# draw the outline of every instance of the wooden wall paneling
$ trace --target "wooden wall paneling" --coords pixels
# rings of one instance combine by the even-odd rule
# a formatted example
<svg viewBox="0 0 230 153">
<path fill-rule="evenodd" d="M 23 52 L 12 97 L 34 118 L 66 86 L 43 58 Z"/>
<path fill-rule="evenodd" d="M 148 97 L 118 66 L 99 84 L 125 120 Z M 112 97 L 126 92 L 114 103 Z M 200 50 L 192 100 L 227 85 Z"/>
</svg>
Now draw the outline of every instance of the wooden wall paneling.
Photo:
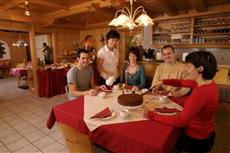
<svg viewBox="0 0 230 153">
<path fill-rule="evenodd" d="M 142 62 L 144 63 L 140 63 L 144 66 L 144 68 L 146 79 L 146 86 L 149 87 L 150 87 L 152 81 L 156 68 L 158 65 L 157 63 L 146 62 Z"/>
<path fill-rule="evenodd" d="M 74 42 L 78 40 L 79 40 L 79 35 L 80 35 L 78 30 L 72 29 L 56 29 L 56 55 L 58 59 L 59 57 L 58 61 L 60 62 L 60 57 L 65 54 L 72 54 L 72 52 L 74 49 Z"/>
<path fill-rule="evenodd" d="M 29 24 L 21 23 L 10 21 L 8 21 L 0 20 L 0 29 L 3 30 L 9 30 L 16 31 L 14 30 L 19 31 L 26 31 L 28 32 L 30 28 Z"/>
<path fill-rule="evenodd" d="M 26 56 L 26 50 L 23 46 L 22 48 L 12 46 L 12 44 L 18 40 L 19 40 L 19 33 L 13 32 L 8 32 L 0 31 L 0 40 L 1 40 L 5 41 L 8 45 L 10 53 L 10 61 L 9 59 L 10 65 L 11 67 L 15 67 L 18 63 L 22 63 L 24 59 L 28 58 Z M 26 36 L 28 40 L 28 34 L 23 33 L 23 35 L 21 32 L 21 34 L 23 41 Z"/>
<path fill-rule="evenodd" d="M 58 57 L 57 50 L 57 46 L 56 48 L 57 43 L 55 42 L 57 42 L 56 35 L 56 31 L 52 33 L 51 36 L 52 44 L 53 58 L 53 62 L 56 63 L 58 62 Z"/>
<path fill-rule="evenodd" d="M 93 29 L 80 31 L 80 42 L 84 42 L 83 41 L 87 35 L 92 35 L 96 40 L 96 48 L 95 48 L 97 52 L 101 47 L 105 46 L 104 45 L 104 44 L 105 43 L 101 42 L 103 36 L 105 40 L 105 36 L 110 29 L 108 28 L 99 28 L 97 29 Z"/>
<path fill-rule="evenodd" d="M 120 53 L 119 51 L 120 54 L 118 55 L 120 55 L 119 60 L 119 66 L 120 76 L 124 75 L 123 74 L 123 72 L 122 72 L 125 61 L 125 47 L 126 49 L 125 44 L 125 38 L 126 34 L 123 32 L 124 33 L 120 32 L 121 38 L 120 36 L 119 49 Z"/>
</svg>

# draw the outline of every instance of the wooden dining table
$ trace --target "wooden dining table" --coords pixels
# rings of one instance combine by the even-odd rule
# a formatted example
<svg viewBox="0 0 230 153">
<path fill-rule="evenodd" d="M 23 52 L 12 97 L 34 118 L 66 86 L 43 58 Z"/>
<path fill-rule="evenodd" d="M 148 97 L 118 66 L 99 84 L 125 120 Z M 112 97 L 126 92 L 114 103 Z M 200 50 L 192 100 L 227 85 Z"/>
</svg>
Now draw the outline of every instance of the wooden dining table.
<svg viewBox="0 0 230 153">
<path fill-rule="evenodd" d="M 177 140 L 180 134 L 180 129 L 176 127 L 164 124 L 154 121 L 150 120 L 146 120 L 130 122 L 111 124 L 103 125 L 91 132 L 87 126 L 84 120 L 84 98 L 83 96 L 74 100 L 63 103 L 52 108 L 51 112 L 47 121 L 47 126 L 50 130 L 54 125 L 56 121 L 60 125 L 65 125 L 65 127 L 68 127 L 66 131 L 63 132 L 67 144 L 71 142 L 71 145 L 68 145 L 70 152 L 77 152 L 73 149 L 79 150 L 73 144 L 77 145 L 81 144 L 81 140 L 75 139 L 71 140 L 74 134 L 69 134 L 69 136 L 65 136 L 65 133 L 68 133 L 68 130 L 75 130 L 77 134 L 76 135 L 82 134 L 86 136 L 86 139 L 103 147 L 112 152 L 119 153 L 167 153 L 171 152 L 174 147 Z M 94 101 L 91 102 L 94 103 Z"/>
</svg>

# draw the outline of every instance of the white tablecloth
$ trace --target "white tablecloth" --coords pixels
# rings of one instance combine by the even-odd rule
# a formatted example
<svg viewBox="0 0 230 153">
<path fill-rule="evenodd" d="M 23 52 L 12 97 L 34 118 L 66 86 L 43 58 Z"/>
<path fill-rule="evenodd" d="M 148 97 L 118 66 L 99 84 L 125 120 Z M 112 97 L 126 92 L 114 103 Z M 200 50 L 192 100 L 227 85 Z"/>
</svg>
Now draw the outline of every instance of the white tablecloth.
<svg viewBox="0 0 230 153">
<path fill-rule="evenodd" d="M 114 93 L 105 96 L 105 98 L 101 98 L 98 96 L 85 96 L 84 99 L 84 120 L 90 131 L 92 131 L 96 129 L 98 127 L 102 125 L 112 124 L 117 123 L 129 122 L 134 121 L 147 120 L 142 116 L 138 114 L 138 109 L 132 110 L 130 110 L 131 113 L 129 118 L 127 119 L 123 119 L 118 116 L 120 115 L 118 115 L 121 110 L 125 108 L 125 107 L 120 106 L 117 102 L 117 97 L 122 93 L 118 92 L 112 92 Z M 94 119 L 90 119 L 90 117 L 91 117 L 105 108 L 107 107 L 111 108 L 109 109 L 115 112 L 115 116 L 113 118 L 106 120 Z"/>
<path fill-rule="evenodd" d="M 98 96 L 85 96 L 84 99 L 84 120 L 86 124 L 90 131 L 94 130 L 98 127 L 102 125 L 106 125 L 111 124 L 128 122 L 146 120 L 140 113 L 139 109 L 143 108 L 143 105 L 139 107 L 136 107 L 136 109 L 129 109 L 130 114 L 129 118 L 123 120 L 120 116 L 119 118 L 119 113 L 122 109 L 126 109 L 127 108 L 120 105 L 119 105 L 117 101 L 117 97 L 122 93 L 118 91 L 119 92 L 113 92 L 112 94 L 106 95 L 103 99 Z M 166 103 L 160 103 L 151 95 L 145 95 L 144 98 L 144 105 L 146 105 L 152 109 L 166 106 L 172 108 L 176 108 L 180 110 L 182 110 L 182 108 L 174 102 L 170 101 Z M 107 107 L 111 108 L 109 109 L 115 112 L 115 116 L 107 120 L 105 119 L 89 119 L 93 116 L 99 112 L 106 108 Z"/>
</svg>

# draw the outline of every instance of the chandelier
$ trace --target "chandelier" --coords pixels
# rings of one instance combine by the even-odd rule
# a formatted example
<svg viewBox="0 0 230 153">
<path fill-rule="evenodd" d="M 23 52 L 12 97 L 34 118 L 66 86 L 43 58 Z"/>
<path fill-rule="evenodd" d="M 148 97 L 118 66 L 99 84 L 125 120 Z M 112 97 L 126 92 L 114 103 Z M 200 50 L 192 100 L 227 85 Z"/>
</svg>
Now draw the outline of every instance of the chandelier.
<svg viewBox="0 0 230 153">
<path fill-rule="evenodd" d="M 15 42 L 12 44 L 14 47 L 24 47 L 28 46 L 28 43 L 27 43 L 22 40 L 19 40 Z"/>
<path fill-rule="evenodd" d="M 27 44 L 24 40 L 21 39 L 21 34 L 19 34 L 19 40 L 18 40 L 12 44 L 14 47 L 24 47 L 28 46 L 28 42 Z"/>
<path fill-rule="evenodd" d="M 126 28 L 133 29 L 138 26 L 144 26 L 153 25 L 153 21 L 147 14 L 143 6 L 140 6 L 135 9 L 133 13 L 133 2 L 137 0 L 129 0 L 130 4 L 130 9 L 129 9 L 126 7 L 117 11 L 116 11 L 114 19 L 107 25 L 112 26 L 120 26 Z M 139 15 L 138 17 L 136 16 Z"/>
</svg>

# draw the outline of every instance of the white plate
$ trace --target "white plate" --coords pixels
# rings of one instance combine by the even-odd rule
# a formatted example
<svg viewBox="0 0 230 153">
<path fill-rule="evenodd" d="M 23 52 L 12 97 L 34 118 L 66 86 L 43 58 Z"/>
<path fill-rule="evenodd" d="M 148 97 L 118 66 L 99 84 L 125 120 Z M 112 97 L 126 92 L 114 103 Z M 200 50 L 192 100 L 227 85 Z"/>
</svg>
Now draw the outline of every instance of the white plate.
<svg viewBox="0 0 230 153">
<path fill-rule="evenodd" d="M 157 111 L 155 112 L 161 115 L 164 115 L 169 116 L 177 114 L 177 112 L 169 113 L 165 113 L 157 112 Z"/>
<path fill-rule="evenodd" d="M 137 109 L 143 106 L 143 102 L 141 105 L 135 106 L 126 106 L 122 105 L 117 102 L 117 103 L 119 106 L 119 107 L 130 110 L 133 109 Z"/>
<path fill-rule="evenodd" d="M 148 89 L 144 88 L 140 91 L 143 93 L 145 93 L 149 91 Z"/>
</svg>

